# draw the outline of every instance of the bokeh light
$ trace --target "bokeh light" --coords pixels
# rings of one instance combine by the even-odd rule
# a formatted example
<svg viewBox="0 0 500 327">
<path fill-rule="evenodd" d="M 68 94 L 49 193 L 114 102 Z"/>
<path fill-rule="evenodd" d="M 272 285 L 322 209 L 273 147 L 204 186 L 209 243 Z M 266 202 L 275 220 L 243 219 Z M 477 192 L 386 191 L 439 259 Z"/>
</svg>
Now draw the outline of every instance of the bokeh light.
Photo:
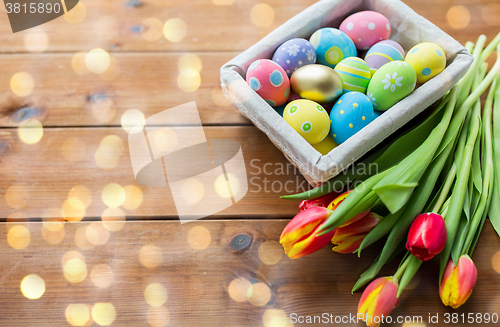
<svg viewBox="0 0 500 327">
<path fill-rule="evenodd" d="M 86 149 L 85 144 L 80 138 L 72 137 L 66 139 L 63 144 L 61 148 L 62 153 L 64 158 L 70 162 L 78 162 L 84 158 Z"/>
<path fill-rule="evenodd" d="M 166 302 L 168 297 L 166 288 L 161 284 L 159 283 L 150 283 L 146 288 L 144 292 L 144 297 L 147 303 L 153 307 L 157 307 L 161 306 Z"/>
<path fill-rule="evenodd" d="M 492 258 L 492 266 L 495 271 L 500 274 L 500 251 L 497 251 Z"/>
<path fill-rule="evenodd" d="M 71 63 L 73 70 L 78 74 L 83 75 L 88 74 L 91 72 L 90 71 L 87 67 L 86 63 L 86 59 L 88 52 L 82 52 L 78 52 L 77 53 L 73 55 Z"/>
<path fill-rule="evenodd" d="M 13 208 L 23 208 L 26 204 L 28 200 L 29 194 L 27 188 L 19 184 L 14 184 L 8 188 L 5 194 L 5 199 L 8 205 Z"/>
<path fill-rule="evenodd" d="M 215 104 L 219 105 L 217 106 L 225 107 L 230 106 L 232 103 L 227 99 L 223 93 L 222 89 L 220 85 L 217 85 L 212 91 L 212 98 Z"/>
<path fill-rule="evenodd" d="M 142 127 L 144 127 L 145 123 L 145 118 L 144 114 L 140 111 L 136 109 L 132 109 L 128 110 L 124 113 L 123 114 L 121 118 L 121 125 L 124 130 L 128 133 L 133 132 L 131 133 L 136 133 L 140 131 L 142 131 Z M 141 128 L 133 129 L 133 127 L 139 124 L 140 124 Z"/>
<path fill-rule="evenodd" d="M 201 60 L 197 55 L 190 53 L 181 56 L 178 61 L 178 68 L 180 72 L 186 69 L 192 69 L 198 72 L 201 72 L 203 66 Z"/>
<path fill-rule="evenodd" d="M 34 87 L 34 80 L 32 76 L 28 73 L 26 72 L 18 72 L 13 75 L 10 81 L 10 86 L 13 93 L 18 96 L 23 97 L 29 95 L 33 91 Z"/>
<path fill-rule="evenodd" d="M 150 307 L 148 310 L 147 315 L 147 319 L 149 324 L 154 327 L 163 327 L 167 325 L 170 321 L 170 315 L 168 309 L 162 306 L 158 307 Z"/>
<path fill-rule="evenodd" d="M 27 51 L 36 53 L 40 53 L 46 51 L 49 45 L 49 38 L 47 33 L 43 31 L 33 31 L 31 32 L 26 34 L 24 38 L 24 44 Z"/>
<path fill-rule="evenodd" d="M 72 250 L 67 252 L 66 252 L 61 260 L 61 263 L 63 267 L 63 272 L 65 277 L 69 282 L 74 283 L 80 283 L 86 278 L 87 274 L 87 267 L 83 255 L 77 251 Z"/>
<path fill-rule="evenodd" d="M 142 204 L 143 200 L 143 195 L 141 189 L 134 185 L 128 185 L 124 187 L 126 198 L 123 204 L 122 205 L 125 209 L 130 210 L 135 210 Z"/>
<path fill-rule="evenodd" d="M 43 127 L 41 123 L 36 119 L 32 118 L 33 119 L 26 120 L 21 123 L 17 130 L 19 138 L 21 139 L 21 141 L 27 144 L 35 144 L 39 142 L 43 136 Z"/>
<path fill-rule="evenodd" d="M 469 10 L 465 7 L 461 5 L 456 5 L 451 7 L 450 7 L 447 13 L 447 19 L 450 26 L 456 29 L 461 29 L 466 28 L 469 24 L 471 19 Z"/>
<path fill-rule="evenodd" d="M 114 38 L 118 36 L 119 30 L 119 24 L 117 18 L 112 16 L 104 15 L 98 18 L 93 24 L 94 32 L 99 39 L 107 41 L 113 41 Z"/>
<path fill-rule="evenodd" d="M 223 174 L 219 176 L 216 180 L 214 185 L 216 193 L 220 196 L 224 198 L 229 198 L 235 194 L 239 192 L 240 185 L 239 180 L 236 176 L 230 173 L 226 173 L 228 174 Z M 226 180 L 226 175 L 227 177 L 228 180 Z"/>
<path fill-rule="evenodd" d="M 259 257 L 262 262 L 267 265 L 274 265 L 278 263 L 281 259 L 283 255 L 283 251 L 282 247 L 278 242 L 274 241 L 266 241 L 259 246 L 258 253 Z"/>
<path fill-rule="evenodd" d="M 91 249 L 95 246 L 89 242 L 86 235 L 87 231 L 87 226 L 83 226 L 78 228 L 75 232 L 75 236 L 74 237 L 77 247 L 83 250 L 89 250 Z"/>
<path fill-rule="evenodd" d="M 90 243 L 94 245 L 103 245 L 109 240 L 110 234 L 109 230 L 104 227 L 102 223 L 103 222 L 92 222 L 87 226 L 86 235 L 89 242 Z"/>
<path fill-rule="evenodd" d="M 486 4 L 483 8 L 482 12 L 482 16 L 484 20 L 488 25 L 492 26 L 496 26 L 500 25 L 500 4 L 492 2 L 493 3 Z"/>
<path fill-rule="evenodd" d="M 218 6 L 228 6 L 233 4 L 235 0 L 212 0 L 213 3 Z"/>
<path fill-rule="evenodd" d="M 19 250 L 24 249 L 30 244 L 31 239 L 30 232 L 27 228 L 22 225 L 16 225 L 12 227 L 8 230 L 7 236 L 7 240 L 10 246 L 15 249 Z"/>
<path fill-rule="evenodd" d="M 294 325 L 286 314 L 285 311 L 278 309 L 268 309 L 264 312 L 263 319 L 263 325 L 266 327 L 293 327 Z"/>
<path fill-rule="evenodd" d="M 20 285 L 21 292 L 26 298 L 31 299 L 38 299 L 44 294 L 45 290 L 45 283 L 43 279 L 37 275 L 33 274 L 24 277 Z"/>
<path fill-rule="evenodd" d="M 42 228 L 42 236 L 45 241 L 50 244 L 57 244 L 61 243 L 65 236 L 64 222 L 44 222 L 44 224 Z"/>
<path fill-rule="evenodd" d="M 89 307 L 85 304 L 69 304 L 66 309 L 65 312 L 66 320 L 73 326 L 85 326 L 89 322 L 90 316 L 90 312 Z"/>
<path fill-rule="evenodd" d="M 68 194 L 68 199 L 79 199 L 82 203 L 85 208 L 88 208 L 92 201 L 92 194 L 90 190 L 84 186 L 80 185 L 77 185 L 70 190 Z"/>
<path fill-rule="evenodd" d="M 274 9 L 269 5 L 264 3 L 260 3 L 253 6 L 250 13 L 251 22 L 258 27 L 267 27 L 271 25 L 274 21 L 275 17 Z"/>
<path fill-rule="evenodd" d="M 93 267 L 91 271 L 90 276 L 92 283 L 99 288 L 105 288 L 109 287 L 112 283 L 114 279 L 114 275 L 113 271 L 108 265 L 104 264 L 98 264 Z"/>
<path fill-rule="evenodd" d="M 125 191 L 122 186 L 116 183 L 111 183 L 107 185 L 106 185 L 102 191 L 101 196 L 102 194 L 102 200 L 107 206 L 112 208 L 116 208 L 123 204 L 125 200 L 126 196 Z"/>
<path fill-rule="evenodd" d="M 80 221 L 84 218 L 86 213 L 85 206 L 81 200 L 77 198 L 70 198 L 72 199 L 68 199 L 63 203 L 62 210 L 64 217 L 67 221 Z"/>
<path fill-rule="evenodd" d="M 426 327 L 426 323 L 412 323 L 404 322 L 402 325 L 402 327 Z"/>
<path fill-rule="evenodd" d="M 232 280 L 230 284 L 229 283 L 228 291 L 229 295 L 234 301 L 239 302 L 243 302 L 247 301 L 248 297 L 247 296 L 248 291 L 252 284 L 247 279 L 242 277 L 235 278 L 237 279 Z"/>
<path fill-rule="evenodd" d="M 195 91 L 200 87 L 201 83 L 201 78 L 199 73 L 195 70 L 191 68 L 189 68 L 182 70 L 179 74 L 177 80 L 178 87 L 183 91 L 187 93 L 190 93 Z"/>
<path fill-rule="evenodd" d="M 192 204 L 199 202 L 203 197 L 205 192 L 204 193 L 204 188 L 203 184 L 199 181 L 193 178 L 192 178 L 185 180 L 181 186 L 181 195 L 184 201 L 185 201 Z"/>
<path fill-rule="evenodd" d="M 95 118 L 100 122 L 104 123 L 108 122 L 115 117 L 116 113 L 116 109 L 114 101 L 108 98 L 96 102 L 92 104 L 92 113 Z"/>
<path fill-rule="evenodd" d="M 124 213 L 121 209 L 117 208 L 109 208 L 105 209 L 101 216 L 102 224 L 107 230 L 112 231 L 117 231 L 121 229 L 122 229 L 125 224 L 126 218 Z"/>
<path fill-rule="evenodd" d="M 92 308 L 92 317 L 95 322 L 99 325 L 102 326 L 108 326 L 112 324 L 116 318 L 116 311 L 114 306 L 110 303 L 96 303 Z"/>
<path fill-rule="evenodd" d="M 116 58 L 112 57 L 110 57 L 110 64 L 107 70 L 102 73 L 98 74 L 102 79 L 106 81 L 110 81 L 114 80 L 119 76 L 121 69 L 120 63 L 119 62 Z"/>
<path fill-rule="evenodd" d="M 187 27 L 185 23 L 182 19 L 178 18 L 172 18 L 167 21 L 163 27 L 163 33 L 166 39 L 172 42 L 178 42 L 182 41 L 185 37 L 187 33 Z"/>
<path fill-rule="evenodd" d="M 188 243 L 191 248 L 197 250 L 201 250 L 205 249 L 210 245 L 211 241 L 211 235 L 209 230 L 203 226 L 193 226 L 189 231 L 187 236 L 188 240 Z"/>
<path fill-rule="evenodd" d="M 122 139 L 115 135 L 108 135 L 101 140 L 99 147 L 96 152 L 94 156 L 95 161 L 98 166 L 103 169 L 113 169 L 118 163 L 121 155 L 125 149 Z"/>
<path fill-rule="evenodd" d="M 141 24 L 144 28 L 144 29 L 141 33 L 142 38 L 147 41 L 149 42 L 153 42 L 158 40 L 162 37 L 163 33 L 163 24 L 159 19 L 154 17 L 150 17 L 143 20 Z"/>
<path fill-rule="evenodd" d="M 144 266 L 148 268 L 154 268 L 156 267 L 161 263 L 162 259 L 162 254 L 161 250 L 158 246 L 150 244 L 148 245 L 143 246 L 139 252 L 139 260 L 143 266 Z"/>
<path fill-rule="evenodd" d="M 176 147 L 178 142 L 177 134 L 172 128 L 165 127 L 148 133 L 148 135 L 153 152 L 158 153 L 163 153 L 171 151 Z"/>
<path fill-rule="evenodd" d="M 271 291 L 269 287 L 265 284 L 261 282 L 253 284 L 249 287 L 249 288 L 247 292 L 247 297 L 250 303 L 255 306 L 263 306 L 267 304 L 270 300 L 271 298 Z"/>
<path fill-rule="evenodd" d="M 88 69 L 92 72 L 98 74 L 102 73 L 106 71 L 110 65 L 110 57 L 108 53 L 104 50 L 100 48 L 91 50 L 87 53 L 85 61 Z"/>
<path fill-rule="evenodd" d="M 82 22 L 86 17 L 87 12 L 86 7 L 80 0 L 75 7 L 71 10 L 63 15 L 63 16 L 66 21 L 67 22 L 71 24 L 78 24 Z"/>
</svg>

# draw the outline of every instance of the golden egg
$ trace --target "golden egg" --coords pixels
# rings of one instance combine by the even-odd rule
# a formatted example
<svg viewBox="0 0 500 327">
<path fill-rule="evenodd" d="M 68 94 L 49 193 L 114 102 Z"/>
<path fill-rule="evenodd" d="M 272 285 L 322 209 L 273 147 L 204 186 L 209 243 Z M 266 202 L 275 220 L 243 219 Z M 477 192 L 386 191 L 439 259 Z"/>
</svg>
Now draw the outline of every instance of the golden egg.
<svg viewBox="0 0 500 327">
<path fill-rule="evenodd" d="M 335 70 L 327 66 L 316 64 L 311 64 L 299 68 L 293 73 L 290 80 L 292 89 L 299 97 L 317 102 L 321 104 L 326 104 L 334 101 L 343 93 L 343 83 L 341 78 Z"/>
</svg>

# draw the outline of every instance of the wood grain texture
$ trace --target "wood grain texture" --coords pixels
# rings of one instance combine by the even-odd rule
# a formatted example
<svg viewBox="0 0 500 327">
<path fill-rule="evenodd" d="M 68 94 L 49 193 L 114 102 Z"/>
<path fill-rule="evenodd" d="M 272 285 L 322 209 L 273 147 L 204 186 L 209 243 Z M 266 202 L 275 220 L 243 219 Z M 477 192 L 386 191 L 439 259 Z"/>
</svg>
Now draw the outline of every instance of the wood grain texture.
<svg viewBox="0 0 500 327">
<path fill-rule="evenodd" d="M 285 322 L 291 313 L 303 316 L 330 314 L 339 316 L 356 314 L 360 293 L 350 295 L 350 288 L 377 252 L 375 248 L 367 250 L 362 258 L 334 253 L 327 247 L 307 257 L 292 261 L 282 253 L 277 241 L 286 221 L 272 220 L 254 221 L 201 221 L 182 225 L 177 222 L 127 222 L 123 228 L 110 234 L 109 239 L 102 245 L 79 248 L 75 245 L 75 232 L 96 227 L 87 223 L 66 223 L 63 227 L 65 235 L 60 244 L 48 244 L 41 235 L 42 223 L 21 224 L 29 230 L 31 241 L 25 249 L 15 250 L 6 243 L 7 235 L 14 224 L 1 224 L 0 229 L 0 241 L 3 245 L 1 290 L 0 320 L 6 326 L 70 326 L 64 316 L 68 304 L 85 304 L 91 307 L 97 302 L 111 303 L 117 311 L 113 326 L 147 326 L 148 312 L 151 307 L 145 299 L 145 290 L 150 283 L 159 283 L 165 288 L 167 296 L 165 303 L 161 301 L 162 289 L 157 287 L 156 302 L 169 313 L 169 326 L 272 326 L 269 317 L 281 317 L 282 326 L 293 326 Z M 437 277 L 438 263 L 434 260 L 424 265 L 402 296 L 399 305 L 392 313 L 393 318 L 406 315 L 423 316 L 423 322 L 427 323 L 428 314 L 440 316 L 440 322 L 432 326 L 448 326 L 444 322 L 444 313 L 499 313 L 500 289 L 499 272 L 492 268 L 492 258 L 496 254 L 494 263 L 498 270 L 500 241 L 488 222 L 473 258 L 479 270 L 479 278 L 471 297 L 466 304 L 456 311 L 442 305 L 438 294 Z M 45 282 L 46 290 L 42 297 L 36 300 L 25 299 L 20 290 L 20 282 L 28 274 L 38 274 Z M 63 262 L 67 263 L 68 258 L 76 258 L 84 262 L 87 275 L 80 283 L 71 284 L 63 275 Z M 147 268 L 141 264 L 141 248 L 154 245 L 162 254 L 155 267 Z M 382 269 L 381 276 L 393 274 L 397 267 L 398 259 Z M 106 264 L 109 268 L 105 273 L 91 273 L 96 266 Z M 249 281 L 238 284 L 230 286 L 237 277 Z M 111 282 L 109 286 L 100 289 L 94 285 L 107 282 Z M 341 326 L 364 326 L 360 324 L 348 323 Z M 67 251 L 78 251 L 82 256 L 74 253 L 68 255 Z M 145 264 L 152 266 L 153 256 Z M 316 326 L 325 324 L 302 324 L 306 326 Z M 491 326 L 478 323 L 472 326 Z M 251 282 L 252 290 L 246 291 Z"/>
<path fill-rule="evenodd" d="M 21 141 L 15 128 L 0 130 L 0 145 L 5 149 L 0 158 L 0 217 L 4 218 L 41 217 L 44 211 L 51 208 L 62 208 L 72 188 L 79 186 L 85 186 L 91 193 L 91 203 L 85 211 L 85 217 L 99 217 L 107 207 L 103 201 L 102 193 L 105 186 L 111 183 L 117 183 L 122 186 L 133 185 L 141 189 L 143 202 L 136 210 L 125 210 L 126 215 L 137 219 L 160 218 L 175 219 L 177 215 L 170 189 L 166 187 L 149 187 L 140 185 L 135 182 L 129 154 L 127 133 L 121 128 L 45 128 L 43 138 L 37 144 L 26 144 Z M 295 193 L 307 190 L 309 186 L 298 170 L 288 163 L 282 153 L 256 127 L 204 127 L 206 139 L 216 138 L 233 139 L 241 145 L 248 177 L 248 192 L 243 199 L 231 207 L 219 212 L 216 216 L 245 218 L 252 217 L 290 217 L 296 214 L 298 202 L 279 199 L 279 195 Z M 96 154 L 103 139 L 109 135 L 115 135 L 106 151 L 110 154 L 103 157 L 104 167 L 114 167 L 111 169 L 104 169 L 96 162 Z M 125 201 L 121 208 L 126 208 L 129 201 L 134 201 L 133 197 Z M 72 142 L 69 149 L 63 146 L 68 140 Z M 65 158 L 78 158 L 78 161 L 69 161 Z M 86 197 L 78 196 L 83 202 Z M 115 194 L 112 199 L 120 196 Z"/>
</svg>

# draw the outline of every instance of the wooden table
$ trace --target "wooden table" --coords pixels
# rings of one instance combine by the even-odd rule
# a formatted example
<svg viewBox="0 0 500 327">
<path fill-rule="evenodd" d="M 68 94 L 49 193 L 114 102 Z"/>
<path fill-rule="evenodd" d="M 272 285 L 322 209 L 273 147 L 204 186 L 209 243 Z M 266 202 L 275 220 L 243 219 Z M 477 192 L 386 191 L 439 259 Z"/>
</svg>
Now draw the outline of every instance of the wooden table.
<svg viewBox="0 0 500 327">
<path fill-rule="evenodd" d="M 351 287 L 376 254 L 376 249 L 368 249 L 360 260 L 354 255 L 339 255 L 326 248 L 306 258 L 290 260 L 277 242 L 284 226 L 297 212 L 297 203 L 279 200 L 277 196 L 286 192 L 263 187 L 265 177 L 268 184 L 290 182 L 292 192 L 307 187 L 303 178 L 293 169 L 280 173 L 277 168 L 288 163 L 281 152 L 223 97 L 219 84 L 219 67 L 315 1 L 311 0 L 265 0 L 262 5 L 255 1 L 231 0 L 132 0 L 110 1 L 84 0 L 68 15 L 27 31 L 12 34 L 3 6 L 0 23 L 0 209 L 1 274 L 0 281 L 0 326 L 7 326 L 213 326 L 310 326 L 323 324 L 299 324 L 297 316 L 317 316 L 326 313 L 334 318 L 355 315 L 360 294 L 350 295 Z M 233 206 L 205 219 L 187 224 L 179 223 L 169 187 L 144 187 L 135 182 L 128 153 L 127 133 L 121 126 L 122 117 L 139 110 L 146 117 L 189 101 L 196 101 L 207 138 L 229 138 L 241 143 L 249 177 L 257 177 L 244 198 Z M 500 313 L 500 240 L 487 221 L 474 257 L 479 273 L 477 285 L 467 304 L 457 310 L 444 307 L 439 300 L 436 262 L 426 263 L 402 297 L 392 316 L 422 316 L 429 327 L 428 316 L 439 314 L 439 326 L 445 326 L 445 313 Z M 500 0 L 413 0 L 406 3 L 461 42 L 476 39 L 482 32 L 491 40 L 500 28 Z M 91 73 L 85 65 L 86 52 L 100 47 L 110 54 L 110 66 L 103 74 Z M 43 128 L 25 128 L 26 121 L 42 123 Z M 381 275 L 393 274 L 394 263 L 384 268 Z M 99 150 L 103 145 L 114 150 L 105 155 Z M 426 326 L 399 322 L 397 326 Z M 341 326 L 363 326 L 349 321 Z M 167 34 L 163 36 L 163 25 L 168 21 Z M 65 218 L 73 222 L 55 222 Z M 288 317 L 297 317 L 295 325 Z"/>
</svg>

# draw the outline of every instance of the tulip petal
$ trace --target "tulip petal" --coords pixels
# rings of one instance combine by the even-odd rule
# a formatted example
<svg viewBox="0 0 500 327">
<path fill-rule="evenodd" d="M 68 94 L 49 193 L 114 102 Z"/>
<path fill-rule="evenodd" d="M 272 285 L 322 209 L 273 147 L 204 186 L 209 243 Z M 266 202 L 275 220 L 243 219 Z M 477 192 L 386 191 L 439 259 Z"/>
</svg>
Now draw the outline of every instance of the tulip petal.
<svg viewBox="0 0 500 327">
<path fill-rule="evenodd" d="M 339 244 L 332 249 L 332 250 L 338 253 L 342 253 L 346 254 L 355 252 L 359 247 L 366 236 L 368 234 L 363 234 L 361 235 L 357 235 L 349 237 L 338 243 L 332 241 L 332 243 L 337 244 Z"/>
<path fill-rule="evenodd" d="M 334 237 L 332 239 L 332 243 L 338 244 L 350 237 L 355 235 L 366 234 L 376 227 L 383 217 L 371 212 L 366 212 L 365 216 L 354 222 L 346 226 L 342 225 L 336 229 Z"/>
<path fill-rule="evenodd" d="M 364 291 L 358 306 L 358 313 L 363 314 L 363 321 L 365 321 L 368 326 L 378 326 L 375 317 L 380 317 L 389 315 L 394 308 L 398 303 L 397 293 L 398 287 L 398 282 L 396 278 L 392 277 L 381 277 L 372 282 Z"/>
<path fill-rule="evenodd" d="M 472 292 L 477 279 L 477 269 L 468 255 L 462 255 L 459 259 L 456 267 L 451 259 L 445 270 L 440 288 L 440 295 L 442 302 L 446 305 L 456 309 L 466 302 Z"/>
</svg>

